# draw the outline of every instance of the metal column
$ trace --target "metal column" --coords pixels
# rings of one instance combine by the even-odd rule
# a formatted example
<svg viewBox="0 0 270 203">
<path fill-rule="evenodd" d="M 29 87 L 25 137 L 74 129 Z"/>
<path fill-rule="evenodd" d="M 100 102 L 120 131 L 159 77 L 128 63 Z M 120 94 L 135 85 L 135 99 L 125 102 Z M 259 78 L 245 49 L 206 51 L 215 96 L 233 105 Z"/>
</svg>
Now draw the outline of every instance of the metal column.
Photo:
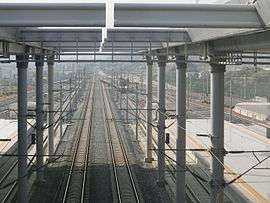
<svg viewBox="0 0 270 203">
<path fill-rule="evenodd" d="M 73 92 L 72 87 L 72 80 L 70 77 L 69 82 L 69 100 L 70 98 L 69 105 L 69 116 L 68 117 L 71 122 L 72 114 L 72 90 Z M 80 79 L 80 77 L 78 81 L 79 83 Z"/>
<path fill-rule="evenodd" d="M 63 92 L 63 85 L 61 80 L 60 83 L 60 98 L 59 102 L 60 114 L 59 124 L 60 130 L 60 138 L 62 138 L 63 134 L 63 121 L 64 117 L 63 108 L 63 95 L 64 97 Z"/>
<path fill-rule="evenodd" d="M 230 79 L 230 114 L 229 121 L 232 122 L 232 116 L 233 112 L 232 105 L 232 79 Z"/>
<path fill-rule="evenodd" d="M 54 66 L 54 60 L 53 62 L 54 57 L 53 56 L 48 58 L 48 95 L 49 121 L 48 137 L 48 141 L 49 145 L 48 144 L 49 151 L 48 149 L 49 155 L 49 156 L 54 154 L 54 89 L 54 69 L 53 64 Z"/>
<path fill-rule="evenodd" d="M 218 202 L 221 203 L 223 202 L 224 175 L 224 166 L 223 168 L 225 151 L 224 150 L 224 79 L 225 65 L 215 64 L 211 64 L 211 113 L 212 131 L 212 135 L 211 139 L 212 143 L 212 169 L 211 192 L 211 202 L 214 203 Z"/>
<path fill-rule="evenodd" d="M 266 128 L 266 137 L 270 139 L 270 128 Z"/>
<path fill-rule="evenodd" d="M 147 61 L 146 84 L 146 96 L 147 96 L 146 100 L 147 124 L 146 122 L 147 141 L 147 152 L 145 160 L 145 162 L 150 163 L 153 161 L 153 153 L 152 148 L 153 150 L 152 135 L 152 94 L 152 74 L 153 62 L 152 58 L 148 55 L 146 57 Z"/>
<path fill-rule="evenodd" d="M 38 55 L 34 58 L 36 58 L 36 155 L 37 153 L 36 161 L 36 165 L 37 181 L 40 182 L 44 181 L 44 177 L 43 160 L 43 128 L 44 120 L 43 107 L 44 103 L 43 98 L 43 73 L 44 59 L 44 55 Z"/>
<path fill-rule="evenodd" d="M 116 100 L 118 103 L 119 99 L 119 75 L 120 74 L 116 73 L 116 88 L 115 86 L 116 90 L 116 96 L 117 96 Z"/>
<path fill-rule="evenodd" d="M 136 133 L 135 133 L 136 135 L 136 141 L 138 141 L 138 128 L 139 124 L 138 121 L 139 113 L 138 115 L 139 102 L 138 93 L 139 95 L 138 88 L 138 83 L 136 83 L 135 86 L 136 91 L 135 98 L 136 108 L 135 112 L 136 118 L 135 117 L 136 125 L 136 129 L 135 127 Z"/>
<path fill-rule="evenodd" d="M 244 79 L 244 99 L 247 99 L 247 77 L 245 74 Z"/>
<path fill-rule="evenodd" d="M 119 83 L 121 84 L 119 84 L 120 88 L 120 94 L 119 107 L 121 111 L 122 108 L 122 94 L 123 86 L 122 88 L 123 75 L 121 71 Z"/>
<path fill-rule="evenodd" d="M 163 56 L 159 56 L 158 63 L 159 68 L 158 75 L 158 98 L 159 102 L 158 115 L 158 184 L 162 187 L 165 183 L 165 118 L 165 112 L 166 114 L 165 105 L 165 71 L 167 58 Z"/>
<path fill-rule="evenodd" d="M 176 202 L 185 202 L 185 182 L 186 160 L 186 106 L 186 72 L 187 64 L 183 62 L 186 58 L 183 56 L 177 56 L 176 59 L 176 66 L 177 64 L 176 73 L 176 113 L 177 127 L 176 132 L 177 136 L 176 143 Z"/>
<path fill-rule="evenodd" d="M 128 98 L 129 90 L 129 74 L 127 74 L 126 85 L 126 123 L 128 123 L 129 115 L 128 108 L 129 110 L 128 102 L 129 104 L 129 96 Z"/>
<path fill-rule="evenodd" d="M 17 55 L 16 58 L 20 62 L 17 62 L 18 80 L 18 155 L 19 153 L 18 160 L 18 202 L 23 203 L 27 203 L 28 201 L 28 193 L 27 170 L 27 117 L 27 70 L 28 64 L 29 63 L 24 60 L 28 60 L 28 55 L 27 54 L 23 55 Z"/>
</svg>

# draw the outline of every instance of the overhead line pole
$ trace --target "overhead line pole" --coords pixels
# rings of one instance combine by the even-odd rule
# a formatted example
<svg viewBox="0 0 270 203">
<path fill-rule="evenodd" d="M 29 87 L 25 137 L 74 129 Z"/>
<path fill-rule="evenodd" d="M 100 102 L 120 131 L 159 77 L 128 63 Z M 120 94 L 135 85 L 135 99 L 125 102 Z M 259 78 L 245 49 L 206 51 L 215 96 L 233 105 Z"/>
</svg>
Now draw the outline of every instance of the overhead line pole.
<svg viewBox="0 0 270 203">
<path fill-rule="evenodd" d="M 128 104 L 129 100 L 128 94 L 129 88 L 129 74 L 127 74 L 126 85 L 126 123 L 128 123 L 128 118 L 129 120 L 128 116 L 129 116 L 128 108 L 129 108 Z"/>
<path fill-rule="evenodd" d="M 224 195 L 223 188 L 224 190 L 224 158 L 225 154 L 224 143 L 224 79 L 225 65 L 220 64 L 210 63 L 211 67 L 211 121 L 212 131 L 211 135 L 212 135 L 211 139 L 212 143 L 212 169 L 211 192 L 210 197 L 211 199 L 211 203 L 223 203 Z"/>
<path fill-rule="evenodd" d="M 72 87 L 72 79 L 70 76 L 69 83 L 69 95 L 70 99 L 69 104 L 69 120 L 71 120 L 72 114 L 71 116 L 72 110 L 72 95 L 71 97 L 72 93 L 72 90 L 73 92 Z M 79 83 L 80 79 L 80 77 L 78 80 Z"/>
<path fill-rule="evenodd" d="M 135 98 L 136 102 L 136 114 L 135 112 L 136 117 L 135 115 L 136 119 L 135 117 L 136 123 L 136 139 L 138 142 L 138 124 L 139 126 L 138 120 L 138 115 L 139 117 L 138 113 L 139 103 L 138 93 L 139 95 L 138 88 L 138 83 L 135 84 L 136 94 L 136 100 Z"/>
<path fill-rule="evenodd" d="M 122 93 L 123 89 L 122 85 L 123 77 L 122 70 L 120 76 L 120 82 L 119 80 L 120 85 L 119 83 L 120 87 L 120 97 L 119 104 L 121 110 L 122 108 Z"/>
<path fill-rule="evenodd" d="M 18 61 L 22 60 L 26 62 L 17 62 L 18 80 L 18 154 L 21 156 L 18 156 L 18 202 L 23 203 L 28 203 L 28 196 L 27 163 L 27 73 L 28 63 L 27 61 L 29 57 L 27 51 L 23 54 L 15 56 Z"/>
<path fill-rule="evenodd" d="M 147 119 L 146 126 L 147 142 L 146 155 L 145 162 L 150 163 L 153 161 L 153 150 L 152 152 L 153 147 L 153 143 L 152 138 L 153 140 L 152 129 L 152 124 L 151 126 L 152 120 L 152 78 L 153 61 L 151 57 L 152 56 L 146 55 L 147 62 L 146 79 L 146 106 L 147 110 L 146 113 Z"/>
<path fill-rule="evenodd" d="M 186 163 L 186 72 L 187 64 L 185 63 L 177 62 L 177 58 L 180 61 L 186 57 L 184 56 L 181 57 L 177 55 L 176 60 L 176 115 L 177 126 L 176 133 L 177 137 L 176 144 L 177 149 L 176 156 L 176 202 L 185 202 L 185 187 L 186 183 L 185 179 Z"/>
<path fill-rule="evenodd" d="M 60 138 L 62 138 L 63 134 L 63 116 L 64 118 L 63 111 L 63 95 L 64 97 L 63 92 L 63 88 L 62 81 L 60 81 L 60 101 L 59 99 L 60 105 L 59 104 L 60 108 L 60 118 L 59 122 L 60 130 Z"/>
<path fill-rule="evenodd" d="M 232 98 L 233 100 L 232 95 L 232 79 L 230 79 L 230 116 L 229 121 L 232 122 L 232 113 L 233 115 L 232 108 Z"/>
<path fill-rule="evenodd" d="M 37 155 L 36 162 L 37 171 L 36 169 L 37 177 L 37 181 L 39 182 L 43 182 L 44 180 L 44 170 L 43 165 L 44 161 L 43 152 L 44 151 L 43 146 L 43 137 L 44 117 L 44 111 L 43 107 L 44 103 L 43 96 L 43 71 L 44 61 L 43 63 L 44 56 L 42 55 L 38 55 L 36 56 L 35 56 L 37 60 L 36 65 L 36 151 Z"/>
<path fill-rule="evenodd" d="M 48 56 L 48 65 L 48 91 L 49 115 L 49 121 L 48 126 L 49 124 L 48 135 L 48 141 L 49 151 L 48 149 L 49 155 L 53 155 L 54 153 L 54 56 Z"/>
<path fill-rule="evenodd" d="M 158 66 L 159 66 L 158 73 L 158 98 L 159 102 L 158 115 L 158 183 L 160 186 L 164 186 L 165 182 L 165 131 L 165 116 L 166 112 L 165 107 L 165 73 L 167 58 L 166 56 L 161 56 L 159 57 Z"/>
</svg>

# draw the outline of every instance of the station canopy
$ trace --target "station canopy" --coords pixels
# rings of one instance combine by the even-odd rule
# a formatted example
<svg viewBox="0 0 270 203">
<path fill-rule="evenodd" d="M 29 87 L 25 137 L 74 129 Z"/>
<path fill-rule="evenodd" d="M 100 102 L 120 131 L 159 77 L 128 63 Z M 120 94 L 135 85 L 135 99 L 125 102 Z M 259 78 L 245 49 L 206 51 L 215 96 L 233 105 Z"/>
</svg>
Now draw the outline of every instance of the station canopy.
<svg viewBox="0 0 270 203">
<path fill-rule="evenodd" d="M 268 53 L 270 42 L 269 32 L 270 22 L 270 2 L 266 0 L 261 0 L 251 4 L 146 4 L 138 3 L 128 4 L 116 3 L 109 7 L 102 3 L 19 3 L 8 4 L 0 3 L 0 31 L 2 56 L 8 56 L 24 50 L 25 45 L 30 46 L 36 53 L 43 50 L 54 55 L 115 55 L 119 54 L 134 55 L 141 55 L 157 53 L 175 54 L 176 50 L 179 54 L 196 55 L 206 55 L 215 52 L 226 54 L 237 53 Z"/>
</svg>

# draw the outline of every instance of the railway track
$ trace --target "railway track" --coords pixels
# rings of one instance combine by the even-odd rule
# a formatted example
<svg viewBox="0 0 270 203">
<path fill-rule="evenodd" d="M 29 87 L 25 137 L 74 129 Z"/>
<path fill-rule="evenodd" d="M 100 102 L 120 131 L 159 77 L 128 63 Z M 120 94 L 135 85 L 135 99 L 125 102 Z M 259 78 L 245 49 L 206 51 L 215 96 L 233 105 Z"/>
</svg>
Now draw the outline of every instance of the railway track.
<svg viewBox="0 0 270 203">
<path fill-rule="evenodd" d="M 14 196 L 17 186 L 18 181 L 11 178 L 9 177 L 16 177 L 17 175 L 17 169 L 18 161 L 17 157 L 9 156 L 11 157 L 2 157 L 7 159 L 2 163 L 1 161 L 1 164 L 0 169 L 2 177 L 0 179 L 0 201 L 1 203 L 10 202 L 11 200 Z M 34 129 L 30 128 L 28 131 L 29 141 L 27 150 L 30 151 L 34 146 L 34 144 L 30 142 L 31 138 L 30 137 Z M 31 156 L 27 165 L 28 169 L 28 171 L 32 171 L 33 165 L 35 161 L 35 156 Z M 17 144 L 15 144 L 10 151 L 10 154 L 16 154 L 17 152 L 16 147 L 17 149 Z M 64 102 L 65 103 L 64 112 L 68 107 L 68 101 L 69 97 L 67 97 Z M 46 148 L 48 143 L 47 142 L 48 137 L 46 136 L 43 141 L 44 147 L 45 148 Z M 58 121 L 55 127 L 55 131 L 59 124 Z M 59 117 L 61 116 L 60 114 Z M 34 168 L 33 171 L 35 170 Z"/>
<path fill-rule="evenodd" d="M 247 185 L 243 185 L 245 186 L 241 186 L 245 191 L 251 194 L 252 198 L 255 196 L 258 199 L 255 199 L 264 202 L 265 200 L 255 191 Z M 210 192 L 210 189 L 209 184 L 205 183 L 199 179 L 196 179 L 198 183 L 202 186 L 202 188 L 205 192 L 205 197 L 209 196 Z M 210 174 L 206 173 L 206 171 L 202 170 L 204 169 L 199 167 L 198 169 L 194 171 L 194 168 L 193 167 L 189 168 L 195 172 L 199 172 L 197 173 L 200 174 L 202 174 L 205 179 L 206 180 L 210 180 Z M 174 176 L 175 167 L 175 163 L 171 160 L 166 160 L 170 163 L 168 169 L 170 173 Z M 225 191 L 225 196 L 227 200 L 233 202 L 232 196 L 228 193 L 228 195 Z M 145 132 L 145 125 L 143 122 L 139 122 L 141 123 L 141 129 L 142 127 Z M 197 143 L 193 143 L 197 145 L 195 148 L 203 148 L 203 146 L 202 146 Z M 234 173 L 232 170 L 227 167 L 226 166 L 226 170 L 230 172 L 228 173 Z M 175 149 L 169 144 L 167 145 L 169 149 Z M 153 137 L 153 141 L 156 146 L 156 139 L 155 141 Z M 142 113 L 145 121 L 146 119 L 146 118 L 144 114 Z M 239 202 L 242 197 L 239 196 Z M 238 201 L 236 197 L 235 201 Z M 175 153 L 173 150 L 172 152 L 175 154 Z M 203 202 L 205 201 L 201 201 L 199 202 Z M 187 188 L 189 191 L 188 187 Z M 196 199 L 195 201 L 197 202 Z M 174 141 L 175 143 L 175 140 Z M 198 170 L 199 168 L 199 171 Z"/>
<path fill-rule="evenodd" d="M 136 203 L 142 202 L 139 193 L 131 167 L 129 161 L 123 140 L 123 139 L 116 124 L 115 123 L 113 111 L 112 112 L 110 101 L 108 97 L 108 94 L 103 84 L 102 85 L 103 92 L 102 90 L 104 105 L 104 116 L 105 120 L 108 139 L 112 164 L 112 171 L 114 183 L 113 184 L 115 189 L 114 198 L 116 201 L 125 203 L 128 202 L 138 202 Z"/>
<path fill-rule="evenodd" d="M 78 136 L 75 142 L 71 165 L 68 173 L 68 177 L 65 185 L 64 194 L 61 202 L 84 202 L 84 196 L 86 191 L 85 188 L 87 176 L 88 169 L 89 155 L 90 140 L 92 121 L 92 113 L 94 104 L 94 100 L 93 96 L 95 88 L 95 81 L 93 81 L 90 92 L 89 92 L 84 106 L 83 117 L 84 118 L 81 123 Z"/>
<path fill-rule="evenodd" d="M 188 196 L 189 197 L 195 202 L 197 203 L 202 202 L 209 200 L 210 190 L 210 186 L 209 184 L 204 182 L 198 178 L 192 175 L 192 177 L 190 180 L 196 184 L 199 184 L 201 188 L 200 189 L 196 188 L 201 191 L 200 194 L 200 200 L 197 195 L 198 191 L 194 191 L 192 187 L 187 184 L 186 185 L 187 192 Z M 166 162 L 168 163 L 167 168 L 167 170 L 170 174 L 174 183 L 176 183 L 176 175 L 175 170 L 176 172 L 176 166 L 174 161 L 172 161 L 172 156 L 170 159 L 169 156 L 165 156 Z M 196 170 L 195 168 L 190 166 L 186 166 L 188 170 L 201 175 L 207 180 L 211 179 L 209 173 L 208 175 L 204 169 L 200 167 Z M 145 123 L 141 120 L 139 118 L 140 127 L 142 131 L 146 132 L 146 127 Z M 176 157 L 176 153 L 173 149 L 175 148 L 169 144 L 167 144 L 168 149 L 171 150 L 172 155 Z M 134 101 L 130 100 L 131 102 L 129 105 L 131 109 L 135 109 L 135 106 Z M 153 136 L 152 140 L 153 140 L 154 147 L 157 149 L 157 141 Z M 146 121 L 146 117 L 144 113 L 140 113 L 142 116 L 144 121 L 145 119 Z M 194 159 L 187 154 L 188 158 L 192 160 Z M 158 155 L 156 149 L 154 154 Z M 154 129 L 157 133 L 157 129 L 154 128 Z M 227 196 L 228 200 L 229 199 L 231 197 Z M 202 196 L 201 192 L 205 194 Z M 131 114 L 135 115 L 135 112 Z"/>
<path fill-rule="evenodd" d="M 165 156 L 165 160 L 168 162 L 167 169 L 171 176 L 174 183 L 176 183 L 176 175 L 175 170 L 176 172 L 176 166 L 174 162 L 167 156 Z M 197 203 L 201 202 L 198 198 L 195 191 L 188 185 L 186 185 L 186 188 L 189 194 L 189 198 L 190 197 Z M 209 190 L 205 184 L 201 180 L 197 179 L 194 178 L 196 182 L 200 185 L 207 195 L 208 197 L 210 193 Z M 146 127 L 144 122 L 140 120 L 139 119 L 140 127 L 142 130 L 142 131 L 146 132 Z M 152 140 L 155 148 L 157 149 L 157 141 L 153 136 Z M 173 154 L 176 155 L 176 152 L 172 150 L 173 148 L 172 146 L 168 144 L 168 148 L 171 149 Z M 142 117 L 143 115 L 144 120 L 146 120 L 146 115 L 145 117 L 144 113 L 141 113 Z M 158 153 L 155 149 L 154 153 L 155 151 L 156 156 L 158 156 Z M 189 166 L 185 166 L 190 170 L 192 170 Z M 132 108 L 135 108 L 134 103 Z M 155 128 L 154 130 L 157 132 L 157 131 Z M 204 172 L 203 169 L 202 171 Z"/>
</svg>

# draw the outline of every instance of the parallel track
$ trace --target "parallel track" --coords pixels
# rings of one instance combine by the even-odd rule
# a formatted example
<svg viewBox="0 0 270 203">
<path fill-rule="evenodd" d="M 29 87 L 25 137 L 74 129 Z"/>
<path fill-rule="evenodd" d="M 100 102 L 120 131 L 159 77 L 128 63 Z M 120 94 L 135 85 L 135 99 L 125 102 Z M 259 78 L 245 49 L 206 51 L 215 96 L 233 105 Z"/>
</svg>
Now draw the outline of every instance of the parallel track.
<svg viewBox="0 0 270 203">
<path fill-rule="evenodd" d="M 11 198 L 12 194 L 14 194 L 18 182 L 16 181 L 7 186 L 7 191 L 3 197 L 1 201 L 1 203 L 3 203 L 8 202 Z M 3 186 L 5 182 L 14 171 L 17 167 L 18 163 L 18 159 L 16 159 L 7 170 L 0 180 L 0 186 L 4 187 Z M 29 160 L 29 162 L 27 166 L 28 168 L 29 171 L 33 165 L 32 165 L 35 160 L 35 156 L 32 156 Z M 48 137 L 46 136 L 43 141 L 44 147 L 45 149 L 47 145 L 47 141 Z M 4 167 L 2 166 L 10 163 L 7 162 L 11 162 L 14 160 L 10 160 L 14 157 L 12 157 L 9 159 L 4 163 L 0 167 Z M 64 112 L 68 107 L 67 102 L 69 98 L 70 97 L 67 97 L 64 102 L 66 104 L 64 109 Z M 29 144 L 27 150 L 29 151 L 34 144 L 30 143 Z M 13 153 L 17 153 L 17 151 L 15 149 Z M 30 133 L 27 135 L 29 136 L 32 134 Z M 30 131 L 31 129 L 27 130 Z M 57 125 L 59 124 L 58 122 Z M 78 91 L 77 89 L 76 91 Z M 73 100 L 73 97 L 72 98 Z M 57 129 L 57 126 L 56 127 Z"/>
<path fill-rule="evenodd" d="M 105 121 L 106 124 L 110 151 L 112 163 L 113 175 L 115 188 L 117 196 L 117 201 L 121 203 L 132 202 L 137 202 L 137 203 L 141 202 L 132 171 L 130 165 L 127 154 L 121 134 L 116 124 L 115 125 L 114 117 L 109 98 L 103 84 L 102 83 L 103 94 Z"/>
<path fill-rule="evenodd" d="M 92 115 L 94 102 L 93 98 L 95 82 L 93 82 L 91 89 L 87 97 L 86 102 L 84 108 L 83 116 L 84 120 L 82 122 L 79 130 L 79 134 L 74 147 L 74 151 L 72 159 L 71 167 L 70 167 L 62 201 L 63 202 L 84 202 L 85 185 L 87 176 L 87 171 L 89 159 L 89 152 L 90 140 L 92 121 Z"/>
<path fill-rule="evenodd" d="M 173 182 L 176 183 L 176 173 L 175 175 L 176 168 L 175 164 L 171 159 L 166 156 L 165 157 L 166 161 L 170 164 L 168 165 L 167 166 L 168 170 L 171 175 L 173 179 Z M 186 184 L 186 188 L 194 200 L 196 202 L 200 202 L 200 201 L 197 196 L 195 190 L 194 192 L 190 186 Z M 195 181 L 202 187 L 206 194 L 210 195 L 210 192 L 206 185 L 202 181 L 197 178 L 194 177 Z M 146 126 L 144 122 L 143 122 L 139 119 L 140 126 L 142 130 L 146 132 Z M 153 143 L 156 147 L 157 149 L 157 140 L 153 137 L 152 139 Z M 130 100 L 131 101 L 133 106 L 129 105 L 131 108 L 135 108 L 134 103 L 134 101 Z M 209 178 L 209 176 L 202 168 L 201 171 L 202 172 Z M 144 120 L 146 120 L 146 117 L 143 112 L 141 114 Z M 194 171 L 193 169 L 188 166 L 186 166 L 190 171 Z M 168 149 L 172 149 L 172 146 L 169 144 L 166 145 L 170 148 Z M 172 150 L 173 153 L 176 154 L 176 152 Z M 154 152 L 157 154 L 157 151 Z M 155 128 L 154 130 L 156 130 Z"/>
</svg>

